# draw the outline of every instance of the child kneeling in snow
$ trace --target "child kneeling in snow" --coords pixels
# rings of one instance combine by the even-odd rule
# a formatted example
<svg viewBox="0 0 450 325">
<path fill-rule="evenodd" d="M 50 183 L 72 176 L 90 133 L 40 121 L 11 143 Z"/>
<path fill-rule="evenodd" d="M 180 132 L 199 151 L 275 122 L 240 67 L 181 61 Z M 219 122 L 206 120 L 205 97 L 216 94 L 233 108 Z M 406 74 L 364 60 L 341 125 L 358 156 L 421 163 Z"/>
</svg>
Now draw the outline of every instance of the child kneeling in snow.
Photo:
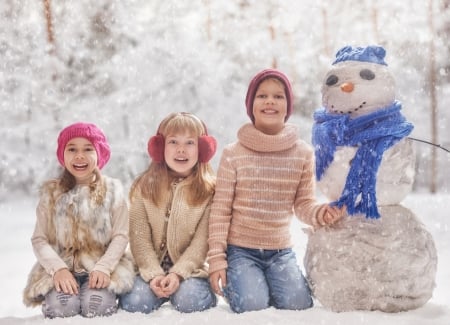
<svg viewBox="0 0 450 325">
<path fill-rule="evenodd" d="M 85 317 L 106 316 L 117 311 L 117 295 L 130 290 L 134 280 L 134 269 L 131 257 L 124 253 L 128 244 L 128 210 L 122 186 L 119 180 L 101 175 L 99 170 L 106 164 L 110 156 L 110 149 L 104 134 L 96 125 L 88 123 L 75 123 L 62 130 L 58 138 L 57 156 L 60 163 L 65 168 L 60 178 L 48 181 L 42 186 L 40 200 L 36 210 L 37 220 L 31 241 L 38 261 L 31 271 L 24 293 L 24 305 L 35 306 L 41 304 L 44 316 L 49 318 L 74 316 L 80 314 Z"/>
<path fill-rule="evenodd" d="M 172 113 L 162 121 L 155 135 L 151 137 L 148 143 L 148 152 L 152 160 L 147 170 L 134 181 L 130 193 L 130 247 L 139 270 L 132 292 L 122 296 L 119 301 L 122 309 L 131 312 L 151 313 L 169 300 L 176 310 L 186 313 L 205 310 L 216 305 L 217 300 L 208 283 L 208 273 L 206 263 L 209 212 L 215 183 L 215 177 L 209 162 L 216 150 L 216 140 L 207 134 L 206 126 L 197 116 L 187 113 Z"/>
<path fill-rule="evenodd" d="M 211 286 L 216 293 L 224 296 L 228 301 L 232 310 L 238 313 L 263 309 L 272 306 L 281 309 L 299 310 L 311 307 L 313 303 L 308 285 L 298 265 L 290 240 L 290 222 L 294 213 L 302 221 L 315 227 L 334 223 L 343 216 L 345 208 L 341 209 L 324 204 L 318 204 L 315 198 L 314 157 L 312 147 L 297 137 L 298 130 L 294 125 L 285 123 L 293 111 L 293 97 L 290 82 L 282 72 L 272 69 L 266 69 L 257 74 L 250 83 L 246 98 L 247 113 L 252 122 L 242 126 L 238 132 L 238 141 L 224 148 L 218 171 L 216 189 L 211 210 L 209 226 L 209 248 L 208 257 Z"/>
</svg>

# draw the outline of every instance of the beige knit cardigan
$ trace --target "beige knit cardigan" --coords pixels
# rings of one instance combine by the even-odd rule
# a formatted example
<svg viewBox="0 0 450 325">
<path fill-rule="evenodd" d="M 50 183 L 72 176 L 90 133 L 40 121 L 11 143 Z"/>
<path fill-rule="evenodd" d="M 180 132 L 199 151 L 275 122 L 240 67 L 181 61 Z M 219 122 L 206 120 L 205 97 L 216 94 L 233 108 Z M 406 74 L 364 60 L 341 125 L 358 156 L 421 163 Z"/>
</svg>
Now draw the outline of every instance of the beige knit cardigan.
<svg viewBox="0 0 450 325">
<path fill-rule="evenodd" d="M 164 226 L 167 209 L 170 206 L 170 213 L 167 226 L 167 248 L 174 265 L 169 271 L 178 274 L 183 278 L 208 276 L 206 261 L 208 230 L 208 220 L 212 196 L 201 204 L 197 206 L 191 206 L 186 202 L 185 198 L 189 189 L 189 179 L 185 179 L 180 183 L 173 185 L 173 193 L 167 192 L 164 199 L 164 203 L 159 207 L 152 203 L 151 200 L 145 199 L 137 192 L 130 205 L 130 247 L 141 276 L 147 282 L 156 276 L 165 274 L 160 264 L 164 251 L 160 249 L 164 236 Z"/>
<path fill-rule="evenodd" d="M 290 224 L 294 214 L 304 223 L 313 225 L 318 211 L 324 205 L 316 203 L 315 194 L 314 159 L 312 147 L 298 138 L 298 128 L 288 123 L 278 135 L 268 135 L 261 132 L 250 123 L 243 126 L 238 132 L 238 141 L 225 147 L 218 169 L 215 194 L 213 200 L 209 222 L 209 242 L 208 260 L 210 273 L 227 268 L 226 249 L 228 244 L 257 249 L 280 249 L 291 247 Z"/>
</svg>

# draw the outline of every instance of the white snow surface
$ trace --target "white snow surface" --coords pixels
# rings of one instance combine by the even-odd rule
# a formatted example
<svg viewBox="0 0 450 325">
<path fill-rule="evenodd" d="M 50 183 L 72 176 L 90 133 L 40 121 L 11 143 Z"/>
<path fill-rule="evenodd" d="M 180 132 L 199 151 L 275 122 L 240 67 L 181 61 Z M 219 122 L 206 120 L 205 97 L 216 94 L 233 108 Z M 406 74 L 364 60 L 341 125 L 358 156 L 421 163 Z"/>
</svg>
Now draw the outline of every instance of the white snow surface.
<svg viewBox="0 0 450 325">
<path fill-rule="evenodd" d="M 408 196 L 402 203 L 417 214 L 434 238 L 438 255 L 438 266 L 436 278 L 436 287 L 430 300 L 422 308 L 400 313 L 391 313 L 359 311 L 336 313 L 323 308 L 317 300 L 313 308 L 302 311 L 287 311 L 270 308 L 265 310 L 240 314 L 233 314 L 224 300 L 220 300 L 218 306 L 207 311 L 189 314 L 182 314 L 174 310 L 170 304 L 166 304 L 152 314 L 133 314 L 120 310 L 112 316 L 87 319 L 80 316 L 50 320 L 43 317 L 40 308 L 26 308 L 22 303 L 22 291 L 29 271 L 35 261 L 30 241 L 35 221 L 35 208 L 38 198 L 16 198 L 0 204 L 3 226 L 0 230 L 1 241 L 0 252 L 2 263 L 0 270 L 0 286 L 3 292 L 0 305 L 0 325 L 35 324 L 95 324 L 99 325 L 114 324 L 140 324 L 147 322 L 154 325 L 163 324 L 212 324 L 216 325 L 241 324 L 340 324 L 351 325 L 355 324 L 382 325 L 446 325 L 450 324 L 450 238 L 449 234 L 450 222 L 447 216 L 447 207 L 450 200 L 450 194 L 443 193 L 439 194 L 415 193 Z M 302 263 L 305 250 L 307 237 L 303 230 L 306 226 L 295 220 L 291 226 L 292 239 L 300 267 L 304 269 Z"/>
</svg>

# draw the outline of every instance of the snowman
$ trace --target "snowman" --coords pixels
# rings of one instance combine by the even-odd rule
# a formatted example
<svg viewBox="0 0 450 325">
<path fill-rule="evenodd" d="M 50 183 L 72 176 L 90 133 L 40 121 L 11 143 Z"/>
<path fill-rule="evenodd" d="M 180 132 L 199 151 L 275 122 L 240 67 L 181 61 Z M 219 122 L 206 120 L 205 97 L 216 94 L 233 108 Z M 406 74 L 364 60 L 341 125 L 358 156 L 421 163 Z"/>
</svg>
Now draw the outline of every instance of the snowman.
<svg viewBox="0 0 450 325">
<path fill-rule="evenodd" d="M 417 308 L 423 305 L 431 298 L 435 283 L 437 256 L 433 238 L 415 214 L 400 203 L 411 191 L 414 179 L 415 154 L 411 141 L 408 137 L 414 126 L 401 114 L 401 103 L 395 99 L 395 82 L 384 60 L 386 51 L 380 46 L 356 47 L 346 46 L 337 52 L 335 60 L 325 77 L 322 87 L 322 106 L 314 114 L 313 137 L 316 159 L 316 176 L 319 189 L 334 205 L 347 207 L 347 216 L 333 226 L 309 232 L 304 262 L 307 275 L 314 296 L 324 307 L 338 312 L 356 310 L 378 310 L 386 312 L 397 312 Z"/>
</svg>

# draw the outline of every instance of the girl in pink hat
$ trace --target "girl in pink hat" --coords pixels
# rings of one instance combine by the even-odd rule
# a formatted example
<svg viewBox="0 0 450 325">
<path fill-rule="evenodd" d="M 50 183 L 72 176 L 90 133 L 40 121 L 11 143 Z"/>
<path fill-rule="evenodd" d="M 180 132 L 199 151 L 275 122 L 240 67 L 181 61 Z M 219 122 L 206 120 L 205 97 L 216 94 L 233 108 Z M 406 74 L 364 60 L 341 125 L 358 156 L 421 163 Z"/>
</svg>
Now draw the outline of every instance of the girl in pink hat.
<svg viewBox="0 0 450 325">
<path fill-rule="evenodd" d="M 117 309 L 117 295 L 130 290 L 134 280 L 134 272 L 132 260 L 125 252 L 128 242 L 128 210 L 125 196 L 120 181 L 100 174 L 100 170 L 110 159 L 110 148 L 103 132 L 94 124 L 80 122 L 70 125 L 61 131 L 58 138 L 57 157 L 64 170 L 60 178 L 47 181 L 43 184 L 38 205 L 36 210 L 37 220 L 31 240 L 37 262 L 30 273 L 23 297 L 25 306 L 34 306 L 41 305 L 44 316 L 49 318 L 73 316 L 79 314 L 86 317 L 105 316 L 114 313 Z"/>
<path fill-rule="evenodd" d="M 290 239 L 290 221 L 295 214 L 301 221 L 314 227 L 319 227 L 336 222 L 344 215 L 340 209 L 324 204 L 320 204 L 315 200 L 314 153 L 311 146 L 298 138 L 298 131 L 295 125 L 286 123 L 293 110 L 293 97 L 290 82 L 284 73 L 274 69 L 267 69 L 258 73 L 250 83 L 245 101 L 248 115 L 252 123 L 245 124 L 238 131 L 238 141 L 225 147 L 218 169 L 216 188 L 209 221 L 209 245 L 208 260 L 211 286 L 216 293 L 225 297 L 233 311 L 239 313 L 264 309 L 271 306 L 281 309 L 299 310 L 311 307 L 313 303 L 309 287 L 297 263 Z"/>
</svg>

